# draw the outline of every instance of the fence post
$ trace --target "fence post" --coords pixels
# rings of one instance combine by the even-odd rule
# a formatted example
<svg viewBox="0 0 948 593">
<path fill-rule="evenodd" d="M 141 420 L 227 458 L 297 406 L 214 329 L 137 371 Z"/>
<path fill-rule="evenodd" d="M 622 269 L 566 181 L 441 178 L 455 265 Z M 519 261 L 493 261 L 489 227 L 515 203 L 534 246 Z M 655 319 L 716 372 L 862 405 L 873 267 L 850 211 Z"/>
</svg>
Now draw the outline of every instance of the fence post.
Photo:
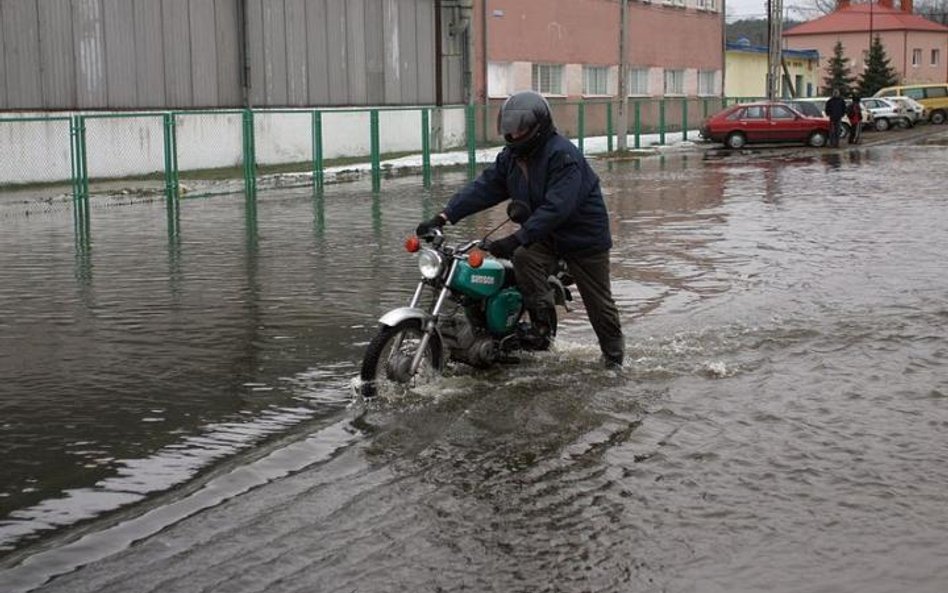
<svg viewBox="0 0 948 593">
<path fill-rule="evenodd" d="M 179 185 L 176 140 L 176 125 L 174 113 L 163 113 L 165 184 L 166 207 L 168 216 L 169 234 L 175 235 L 178 231 L 179 211 Z"/>
<path fill-rule="evenodd" d="M 584 153 L 585 116 L 585 103 L 582 99 L 578 105 L 578 146 L 580 153 Z"/>
<path fill-rule="evenodd" d="M 431 159 L 429 121 L 429 111 L 426 107 L 421 109 L 421 121 L 422 163 L 423 181 L 424 187 L 431 187 Z"/>
<path fill-rule="evenodd" d="M 641 101 L 635 101 L 634 106 L 634 112 L 635 120 L 634 131 L 635 135 L 634 140 L 634 146 L 637 150 L 641 147 L 640 139 L 641 133 Z"/>
<path fill-rule="evenodd" d="M 323 145 L 322 134 L 322 113 L 315 109 L 312 113 L 312 143 L 313 173 L 314 185 L 318 190 L 322 190 L 324 185 Z"/>
<path fill-rule="evenodd" d="M 90 211 L 89 206 L 89 183 L 86 148 L 85 116 L 74 116 L 71 133 L 73 144 L 71 152 L 73 159 L 72 166 L 73 172 L 74 216 L 75 228 L 78 238 L 84 243 L 88 241 Z"/>
<path fill-rule="evenodd" d="M 613 105 L 611 101 L 607 105 L 606 123 L 607 145 L 607 150 L 609 153 L 613 152 Z"/>
<path fill-rule="evenodd" d="M 370 139 L 371 161 L 371 170 L 373 191 L 377 192 L 380 188 L 381 176 L 380 149 L 379 124 L 379 112 L 376 108 L 370 111 Z"/>
<path fill-rule="evenodd" d="M 81 188 L 79 176 L 79 153 L 80 149 L 78 137 L 79 135 L 78 116 L 72 116 L 70 119 L 70 139 L 71 177 L 74 207 L 77 205 L 81 195 Z"/>
<path fill-rule="evenodd" d="M 660 145 L 665 145 L 665 131 L 666 123 L 665 119 L 666 113 L 666 102 L 664 98 L 660 99 L 659 112 L 659 141 Z"/>
<path fill-rule="evenodd" d="M 687 142 L 688 136 L 688 100 L 685 96 L 682 99 L 682 140 Z"/>
<path fill-rule="evenodd" d="M 465 105 L 466 135 L 468 154 L 468 175 L 471 180 L 476 176 L 476 140 L 475 135 L 476 117 L 474 105 L 469 104 Z"/>
<path fill-rule="evenodd" d="M 256 173 L 255 150 L 254 125 L 254 113 L 250 108 L 243 111 L 243 160 L 245 191 L 245 196 L 248 203 L 256 201 Z"/>
</svg>

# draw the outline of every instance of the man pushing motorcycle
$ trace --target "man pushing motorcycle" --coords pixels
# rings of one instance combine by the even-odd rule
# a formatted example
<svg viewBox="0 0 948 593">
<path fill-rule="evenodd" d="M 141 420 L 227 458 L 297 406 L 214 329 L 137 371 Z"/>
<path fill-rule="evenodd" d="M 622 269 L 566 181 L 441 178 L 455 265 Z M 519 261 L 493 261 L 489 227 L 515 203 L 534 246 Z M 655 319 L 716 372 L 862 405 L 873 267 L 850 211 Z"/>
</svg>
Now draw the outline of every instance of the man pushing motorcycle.
<svg viewBox="0 0 948 593">
<path fill-rule="evenodd" d="M 624 341 L 618 311 L 611 293 L 609 251 L 612 245 L 608 214 L 597 176 L 575 144 L 556 132 L 549 105 L 545 98 L 533 91 L 522 91 L 508 97 L 498 113 L 498 132 L 505 138 L 505 146 L 492 165 L 452 197 L 442 212 L 417 226 L 416 235 L 424 236 L 449 222 L 453 224 L 470 215 L 485 210 L 507 199 L 523 202 L 529 206 L 530 214 L 515 233 L 489 243 L 485 248 L 496 258 L 511 259 L 532 324 L 521 337 L 521 343 L 532 349 L 543 350 L 549 346 L 555 317 L 554 296 L 547 280 L 560 259 L 564 260 L 580 292 L 607 368 L 621 368 L 624 355 Z"/>
</svg>

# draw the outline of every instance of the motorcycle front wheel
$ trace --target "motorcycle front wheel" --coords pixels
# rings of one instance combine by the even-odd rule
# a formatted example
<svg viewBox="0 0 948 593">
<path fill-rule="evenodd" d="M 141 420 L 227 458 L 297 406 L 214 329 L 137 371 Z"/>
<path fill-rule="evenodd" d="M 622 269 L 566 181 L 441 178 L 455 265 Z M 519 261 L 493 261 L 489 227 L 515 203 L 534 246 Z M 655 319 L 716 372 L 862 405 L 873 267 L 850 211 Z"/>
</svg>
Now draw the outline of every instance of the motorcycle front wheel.
<svg viewBox="0 0 948 593">
<path fill-rule="evenodd" d="M 361 367 L 361 393 L 363 397 L 370 398 L 403 392 L 409 387 L 428 383 L 440 374 L 443 362 L 442 345 L 437 333 L 433 333 L 426 346 L 417 372 L 412 376 L 410 369 L 411 363 L 421 344 L 423 333 L 420 319 L 406 319 L 393 326 L 382 326 L 367 348 Z"/>
</svg>

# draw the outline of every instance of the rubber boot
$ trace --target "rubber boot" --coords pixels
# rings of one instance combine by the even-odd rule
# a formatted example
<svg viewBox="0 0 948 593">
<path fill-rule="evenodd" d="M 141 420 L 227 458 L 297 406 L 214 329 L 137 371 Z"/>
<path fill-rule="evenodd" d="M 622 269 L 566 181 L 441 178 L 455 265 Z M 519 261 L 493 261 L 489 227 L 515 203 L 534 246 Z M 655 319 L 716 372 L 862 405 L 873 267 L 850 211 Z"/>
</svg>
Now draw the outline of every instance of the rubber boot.
<svg viewBox="0 0 948 593">
<path fill-rule="evenodd" d="M 609 343 L 601 343 L 602 358 L 605 368 L 612 370 L 618 370 L 622 368 L 624 359 L 624 340 L 619 339 L 614 341 L 610 340 Z"/>
<path fill-rule="evenodd" d="M 552 342 L 552 320 L 555 313 L 552 309 L 546 308 L 541 308 L 530 312 L 531 324 L 522 324 L 519 337 L 523 350 L 541 351 L 548 350 Z"/>
</svg>

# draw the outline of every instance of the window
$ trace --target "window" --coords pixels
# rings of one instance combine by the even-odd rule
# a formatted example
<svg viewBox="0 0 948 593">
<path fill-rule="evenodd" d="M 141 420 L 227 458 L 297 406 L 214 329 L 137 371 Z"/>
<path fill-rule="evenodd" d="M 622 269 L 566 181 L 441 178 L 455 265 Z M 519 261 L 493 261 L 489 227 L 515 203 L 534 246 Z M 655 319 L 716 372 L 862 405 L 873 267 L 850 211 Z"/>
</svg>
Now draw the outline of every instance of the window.
<svg viewBox="0 0 948 593">
<path fill-rule="evenodd" d="M 930 66 L 938 66 L 940 63 L 940 49 L 931 49 L 931 55 Z"/>
<path fill-rule="evenodd" d="M 584 66 L 583 73 L 584 78 L 583 91 L 584 95 L 608 95 L 608 67 Z"/>
<path fill-rule="evenodd" d="M 500 63 L 488 62 L 487 83 L 487 91 L 489 97 L 508 97 L 511 93 L 510 81 L 511 66 L 507 63 Z"/>
<path fill-rule="evenodd" d="M 715 11 L 717 10 L 717 6 L 716 4 L 717 0 L 704 0 L 704 8 L 709 11 Z"/>
<path fill-rule="evenodd" d="M 912 66 L 917 67 L 921 65 L 922 59 L 922 49 L 913 49 L 912 54 Z"/>
<path fill-rule="evenodd" d="M 664 75 L 664 95 L 680 95 L 684 94 L 684 70 L 665 70 Z"/>
<path fill-rule="evenodd" d="M 784 106 L 780 105 L 775 105 L 771 107 L 771 119 L 778 120 L 792 120 L 796 117 L 792 110 Z"/>
<path fill-rule="evenodd" d="M 698 71 L 698 96 L 710 96 L 715 94 L 716 88 L 716 71 Z"/>
<path fill-rule="evenodd" d="M 532 89 L 542 94 L 553 95 L 563 95 L 563 65 L 541 64 L 534 64 L 532 68 Z"/>
<path fill-rule="evenodd" d="M 948 86 L 933 86 L 924 88 L 925 98 L 942 98 L 948 96 Z"/>
<path fill-rule="evenodd" d="M 744 111 L 742 119 L 767 119 L 766 112 L 766 108 L 763 106 L 751 106 L 744 109 Z"/>
<path fill-rule="evenodd" d="M 634 68 L 629 71 L 629 95 L 649 95 L 648 84 L 648 69 Z"/>
</svg>

